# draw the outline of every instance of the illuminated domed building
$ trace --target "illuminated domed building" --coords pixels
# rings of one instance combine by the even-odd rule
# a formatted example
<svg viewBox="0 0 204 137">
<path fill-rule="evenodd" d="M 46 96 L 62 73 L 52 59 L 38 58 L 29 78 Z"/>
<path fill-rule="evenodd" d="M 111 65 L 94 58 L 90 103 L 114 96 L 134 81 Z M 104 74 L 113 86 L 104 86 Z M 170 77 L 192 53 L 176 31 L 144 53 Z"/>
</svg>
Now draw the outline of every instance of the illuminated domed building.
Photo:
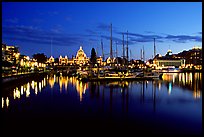
<svg viewBox="0 0 204 137">
<path fill-rule="evenodd" d="M 88 65 L 90 61 L 90 58 L 88 57 L 87 56 L 82 48 L 82 46 L 80 46 L 79 50 L 77 52 L 76 56 L 69 59 L 66 55 L 65 57 L 60 56 L 59 59 L 59 65 L 78 65 L 82 66 L 87 64 Z M 97 62 L 100 66 L 102 62 L 102 57 L 98 57 L 97 60 Z"/>
<path fill-rule="evenodd" d="M 76 58 L 73 58 L 74 64 L 80 65 L 84 65 L 89 62 L 89 57 L 88 59 L 82 48 L 82 46 L 80 46 L 80 48 L 77 52 Z"/>
</svg>

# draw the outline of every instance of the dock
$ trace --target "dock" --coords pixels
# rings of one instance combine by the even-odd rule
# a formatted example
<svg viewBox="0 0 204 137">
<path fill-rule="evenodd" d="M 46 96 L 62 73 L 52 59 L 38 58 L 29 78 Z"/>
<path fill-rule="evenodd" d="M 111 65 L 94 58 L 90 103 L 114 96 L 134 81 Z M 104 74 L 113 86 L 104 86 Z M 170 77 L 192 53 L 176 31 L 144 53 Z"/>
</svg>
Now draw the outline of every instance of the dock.
<svg viewBox="0 0 204 137">
<path fill-rule="evenodd" d="M 91 81 L 91 82 L 95 81 L 93 82 L 98 81 L 125 81 L 123 80 L 128 81 L 138 81 L 149 80 L 160 79 L 158 78 L 144 77 L 134 77 L 136 78 L 130 77 L 95 77 L 91 78 L 79 78 L 79 80 L 84 81 Z"/>
</svg>

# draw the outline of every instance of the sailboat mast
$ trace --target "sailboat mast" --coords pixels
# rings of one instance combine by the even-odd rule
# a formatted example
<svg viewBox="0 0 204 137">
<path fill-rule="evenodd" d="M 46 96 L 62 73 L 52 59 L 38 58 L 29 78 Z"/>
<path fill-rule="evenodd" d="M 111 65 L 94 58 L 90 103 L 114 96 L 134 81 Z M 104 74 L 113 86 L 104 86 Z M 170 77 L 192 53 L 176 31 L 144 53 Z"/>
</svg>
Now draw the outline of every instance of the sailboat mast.
<svg viewBox="0 0 204 137">
<path fill-rule="evenodd" d="M 103 42 L 101 38 L 101 42 L 102 54 L 102 58 L 104 62 L 104 53 L 103 46 Z"/>
</svg>

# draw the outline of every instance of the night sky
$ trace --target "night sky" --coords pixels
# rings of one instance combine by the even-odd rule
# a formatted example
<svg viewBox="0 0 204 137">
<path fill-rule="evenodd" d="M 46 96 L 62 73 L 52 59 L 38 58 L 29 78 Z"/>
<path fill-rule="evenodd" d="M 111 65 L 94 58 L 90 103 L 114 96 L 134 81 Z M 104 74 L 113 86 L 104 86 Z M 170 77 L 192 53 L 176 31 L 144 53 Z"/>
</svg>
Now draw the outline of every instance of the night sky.
<svg viewBox="0 0 204 137">
<path fill-rule="evenodd" d="M 44 53 L 49 57 L 51 54 L 51 42 L 52 44 L 52 55 L 56 58 L 60 55 L 64 56 L 67 55 L 70 59 L 73 54 L 74 56 L 81 45 L 89 58 L 91 53 L 91 48 L 95 48 L 99 56 L 102 56 L 101 43 L 101 38 L 103 42 L 105 55 L 107 59 L 110 49 L 110 25 L 112 22 L 113 28 L 113 50 L 116 51 L 116 43 L 118 43 L 118 55 L 122 57 L 122 33 L 129 32 L 129 48 L 131 51 L 131 58 L 136 59 L 140 59 L 140 50 L 144 45 L 145 53 L 145 60 L 152 58 L 154 52 L 153 49 L 153 38 L 156 38 L 156 52 L 164 56 L 169 48 L 175 53 L 191 49 L 194 45 L 202 47 L 202 2 L 173 3 L 165 2 L 166 3 L 156 2 L 148 2 L 142 3 L 132 2 L 112 2 L 114 3 L 97 2 L 93 3 L 89 2 L 82 3 L 56 2 L 30 2 L 24 3 L 20 2 L 16 3 L 2 2 L 2 42 L 9 45 L 15 45 L 19 46 L 21 54 L 31 56 L 36 53 Z"/>
</svg>

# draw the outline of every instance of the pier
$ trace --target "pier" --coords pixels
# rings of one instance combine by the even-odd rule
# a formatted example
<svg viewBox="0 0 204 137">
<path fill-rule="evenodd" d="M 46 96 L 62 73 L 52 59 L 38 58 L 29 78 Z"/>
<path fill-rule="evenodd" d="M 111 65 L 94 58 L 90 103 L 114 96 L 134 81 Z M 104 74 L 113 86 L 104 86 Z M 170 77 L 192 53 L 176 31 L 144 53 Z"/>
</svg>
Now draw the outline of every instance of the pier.
<svg viewBox="0 0 204 137">
<path fill-rule="evenodd" d="M 19 74 L 11 75 L 2 77 L 2 86 L 5 87 L 9 86 L 16 83 L 16 82 L 19 83 L 26 81 L 27 81 L 32 78 L 32 79 L 34 78 L 38 78 L 46 75 L 50 73 L 47 71 L 43 71 L 41 72 L 34 72 Z"/>
</svg>

